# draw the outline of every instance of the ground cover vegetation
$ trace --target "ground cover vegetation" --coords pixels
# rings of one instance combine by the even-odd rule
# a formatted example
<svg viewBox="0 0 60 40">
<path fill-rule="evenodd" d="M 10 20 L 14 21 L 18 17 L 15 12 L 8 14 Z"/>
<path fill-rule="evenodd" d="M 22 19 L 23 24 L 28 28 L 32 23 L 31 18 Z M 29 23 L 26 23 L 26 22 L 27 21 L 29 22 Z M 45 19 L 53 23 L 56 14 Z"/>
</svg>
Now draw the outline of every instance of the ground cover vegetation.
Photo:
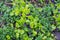
<svg viewBox="0 0 60 40">
<path fill-rule="evenodd" d="M 0 0 L 0 40 L 55 40 L 60 38 L 56 37 L 56 34 L 55 36 L 56 32 L 60 32 L 60 0 Z"/>
</svg>

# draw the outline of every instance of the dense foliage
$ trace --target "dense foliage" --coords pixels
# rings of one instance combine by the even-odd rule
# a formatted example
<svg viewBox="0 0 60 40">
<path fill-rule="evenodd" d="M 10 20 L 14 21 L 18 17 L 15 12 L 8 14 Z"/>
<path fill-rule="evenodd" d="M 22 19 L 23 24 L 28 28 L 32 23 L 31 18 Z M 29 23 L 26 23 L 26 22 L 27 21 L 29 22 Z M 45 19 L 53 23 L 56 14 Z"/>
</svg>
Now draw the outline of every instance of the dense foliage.
<svg viewBox="0 0 60 40">
<path fill-rule="evenodd" d="M 6 1 L 2 0 L 0 2 L 0 40 L 55 40 L 55 37 L 52 32 L 54 29 L 59 28 L 60 30 L 60 0 L 4 0 Z"/>
</svg>

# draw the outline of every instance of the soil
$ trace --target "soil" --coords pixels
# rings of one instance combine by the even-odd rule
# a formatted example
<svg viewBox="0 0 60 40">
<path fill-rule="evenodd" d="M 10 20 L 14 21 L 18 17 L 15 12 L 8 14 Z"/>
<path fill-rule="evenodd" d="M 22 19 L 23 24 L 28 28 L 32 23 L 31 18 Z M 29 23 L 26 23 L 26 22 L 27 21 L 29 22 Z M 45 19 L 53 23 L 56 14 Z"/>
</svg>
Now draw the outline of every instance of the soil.
<svg viewBox="0 0 60 40">
<path fill-rule="evenodd" d="M 60 40 L 60 32 L 58 32 L 59 30 L 57 27 L 53 32 L 53 33 L 56 37 L 56 40 Z"/>
</svg>

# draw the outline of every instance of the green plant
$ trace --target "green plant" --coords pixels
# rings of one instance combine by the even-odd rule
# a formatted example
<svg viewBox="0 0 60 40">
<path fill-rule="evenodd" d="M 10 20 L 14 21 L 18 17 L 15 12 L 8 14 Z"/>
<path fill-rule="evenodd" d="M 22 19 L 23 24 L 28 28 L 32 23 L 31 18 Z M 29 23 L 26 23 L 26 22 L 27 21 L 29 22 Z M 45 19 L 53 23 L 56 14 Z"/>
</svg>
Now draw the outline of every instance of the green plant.
<svg viewBox="0 0 60 40">
<path fill-rule="evenodd" d="M 0 17 L 1 19 L 0 20 L 0 24 L 2 23 L 4 24 L 0 25 L 0 38 L 2 40 L 55 40 L 55 38 L 53 34 L 51 32 L 55 29 L 56 29 L 57 26 L 60 30 L 60 20 L 59 17 L 60 19 L 60 15 L 58 11 L 58 10 L 60 6 L 59 3 L 60 5 L 59 1 L 55 1 L 56 3 L 57 4 L 53 4 L 50 0 L 48 4 L 45 4 L 44 3 L 46 2 L 43 0 L 39 0 L 39 2 L 40 4 L 41 2 L 42 7 L 35 4 L 38 4 L 38 1 L 37 3 L 33 3 L 33 4 L 29 1 L 31 0 L 12 0 L 11 4 L 10 2 L 9 0 L 5 2 L 9 2 L 10 4 L 8 4 L 13 6 L 11 7 L 10 7 L 7 5 L 2 1 L 0 4 L 0 13 L 2 13 L 2 16 Z M 57 6 L 56 8 L 54 7 Z M 42 4 L 43 4 L 44 4 L 43 6 Z"/>
</svg>

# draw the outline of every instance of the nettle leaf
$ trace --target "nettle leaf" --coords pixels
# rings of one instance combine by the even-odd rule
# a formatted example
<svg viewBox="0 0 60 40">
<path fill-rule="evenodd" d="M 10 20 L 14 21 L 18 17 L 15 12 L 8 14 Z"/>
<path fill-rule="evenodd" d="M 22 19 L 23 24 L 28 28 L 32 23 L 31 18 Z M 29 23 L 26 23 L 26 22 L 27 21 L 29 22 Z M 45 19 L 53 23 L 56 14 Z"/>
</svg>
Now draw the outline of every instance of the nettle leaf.
<svg viewBox="0 0 60 40">
<path fill-rule="evenodd" d="M 56 27 L 55 25 L 51 25 L 52 28 L 51 29 L 52 32 Z"/>
<path fill-rule="evenodd" d="M 40 22 L 36 25 L 41 29 L 43 27 L 41 23 Z"/>
<path fill-rule="evenodd" d="M 25 0 L 20 0 L 21 6 L 25 6 L 27 4 L 23 1 Z"/>
<path fill-rule="evenodd" d="M 41 39 L 46 40 L 47 36 L 43 36 L 43 38 Z"/>
<path fill-rule="evenodd" d="M 59 10 L 60 7 L 60 3 L 57 3 L 56 5 Z"/>
<path fill-rule="evenodd" d="M 14 11 L 12 11 L 11 13 L 10 11 L 10 16 L 13 16 L 14 15 Z"/>
<path fill-rule="evenodd" d="M 6 35 L 7 40 L 10 40 L 10 36 L 8 35 Z"/>
<path fill-rule="evenodd" d="M 46 6 L 46 7 L 42 9 L 46 12 L 50 12 L 52 8 L 50 6 Z"/>
<path fill-rule="evenodd" d="M 33 21 L 33 19 L 34 19 L 32 15 L 26 17 L 29 17 L 27 18 L 31 20 L 29 21 Z"/>
<path fill-rule="evenodd" d="M 24 30 L 20 30 L 20 34 L 24 34 Z"/>
<path fill-rule="evenodd" d="M 34 33 L 31 35 L 36 36 L 37 34 L 37 32 L 33 30 L 32 32 Z"/>
<path fill-rule="evenodd" d="M 54 9 L 56 10 L 53 10 L 54 15 L 56 15 L 58 13 L 58 9 Z"/>
<path fill-rule="evenodd" d="M 26 14 L 24 13 L 22 13 L 22 17 L 25 18 L 26 16 Z"/>
<path fill-rule="evenodd" d="M 30 8 L 29 10 L 27 6 L 21 11 L 26 14 L 30 13 Z"/>
<path fill-rule="evenodd" d="M 52 3 L 49 5 L 53 8 L 54 8 L 54 4 Z"/>
<path fill-rule="evenodd" d="M 34 28 L 34 22 L 30 22 L 30 27 L 33 28 Z"/>
<path fill-rule="evenodd" d="M 57 22 L 57 24 L 60 24 L 60 14 L 57 15 L 59 16 L 55 17 L 55 18 Z"/>
<path fill-rule="evenodd" d="M 20 27 L 19 23 L 16 22 L 16 28 L 19 28 Z"/>
<path fill-rule="evenodd" d="M 25 33 L 23 36 L 23 40 L 32 40 L 32 38 L 29 38 Z"/>
<path fill-rule="evenodd" d="M 17 7 L 16 6 L 14 10 L 13 8 L 11 13 L 10 11 L 10 16 L 14 16 L 12 15 L 18 16 L 21 12 L 19 8 Z"/>
<path fill-rule="evenodd" d="M 30 23 L 30 20 L 26 20 L 26 23 Z"/>
<path fill-rule="evenodd" d="M 21 26 L 25 23 L 26 19 L 21 17 L 21 19 L 17 20 L 16 19 L 17 23 L 19 23 Z"/>
<path fill-rule="evenodd" d="M 18 8 L 15 8 L 14 12 L 15 10 L 15 14 L 16 16 L 19 15 L 20 12 Z"/>
<path fill-rule="evenodd" d="M 42 8 L 38 8 L 39 11 L 41 12 L 43 9 Z"/>
<path fill-rule="evenodd" d="M 60 21 L 60 14 L 55 18 L 57 20 L 55 21 Z"/>
<path fill-rule="evenodd" d="M 35 40 L 42 40 L 43 34 L 40 33 L 38 37 L 37 36 Z"/>
<path fill-rule="evenodd" d="M 16 33 L 16 38 L 19 38 L 19 33 Z"/>
</svg>

